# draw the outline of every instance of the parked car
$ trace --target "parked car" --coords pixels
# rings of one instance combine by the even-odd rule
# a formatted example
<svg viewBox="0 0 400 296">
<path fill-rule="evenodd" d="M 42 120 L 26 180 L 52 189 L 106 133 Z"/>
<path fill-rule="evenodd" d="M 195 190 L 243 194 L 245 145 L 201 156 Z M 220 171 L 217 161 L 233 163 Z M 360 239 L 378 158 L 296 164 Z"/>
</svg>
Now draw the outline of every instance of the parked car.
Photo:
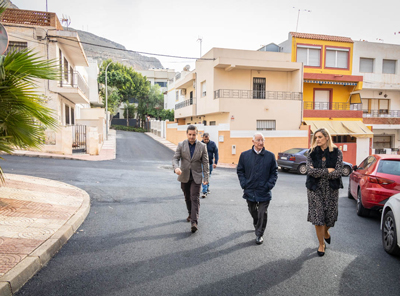
<svg viewBox="0 0 400 296">
<path fill-rule="evenodd" d="M 400 255 L 400 240 L 399 242 L 400 234 L 400 194 L 395 194 L 387 201 L 383 209 L 381 221 L 382 239 L 383 247 L 386 252 L 393 255 Z"/>
<path fill-rule="evenodd" d="M 294 170 L 303 175 L 307 174 L 306 165 L 306 161 L 308 153 L 309 148 L 294 148 L 278 153 L 278 157 L 277 161 L 278 165 L 283 171 L 287 171 Z M 352 171 L 352 164 L 347 162 L 343 162 L 343 167 L 342 176 L 349 176 Z"/>
<path fill-rule="evenodd" d="M 362 216 L 368 216 L 371 209 L 376 210 L 381 210 L 390 197 L 400 192 L 400 155 L 374 154 L 363 160 L 359 166 L 354 166 L 349 179 L 348 198 L 357 200 L 357 215 Z"/>
</svg>

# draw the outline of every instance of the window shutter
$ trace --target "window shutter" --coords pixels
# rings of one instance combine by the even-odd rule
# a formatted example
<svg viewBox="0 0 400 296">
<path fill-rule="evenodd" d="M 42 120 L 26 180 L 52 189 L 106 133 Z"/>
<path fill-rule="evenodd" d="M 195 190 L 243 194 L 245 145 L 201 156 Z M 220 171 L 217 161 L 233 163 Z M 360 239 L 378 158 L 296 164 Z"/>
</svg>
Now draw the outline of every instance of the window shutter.
<svg viewBox="0 0 400 296">
<path fill-rule="evenodd" d="M 320 66 L 320 49 L 308 49 L 309 51 L 309 65 L 312 66 Z"/>
<path fill-rule="evenodd" d="M 348 68 L 348 52 L 346 51 L 337 51 L 337 67 L 340 68 Z"/>
<path fill-rule="evenodd" d="M 305 65 L 309 65 L 307 63 L 307 48 L 297 48 L 297 62 L 301 62 Z"/>
<path fill-rule="evenodd" d="M 365 73 L 373 73 L 373 59 L 367 58 L 360 58 L 360 70 L 358 71 Z"/>
<path fill-rule="evenodd" d="M 395 74 L 396 62 L 395 60 L 383 60 L 383 68 L 382 72 L 386 74 Z"/>
<path fill-rule="evenodd" d="M 327 50 L 326 53 L 326 67 L 335 67 L 336 53 L 336 51 L 331 50 Z"/>
</svg>

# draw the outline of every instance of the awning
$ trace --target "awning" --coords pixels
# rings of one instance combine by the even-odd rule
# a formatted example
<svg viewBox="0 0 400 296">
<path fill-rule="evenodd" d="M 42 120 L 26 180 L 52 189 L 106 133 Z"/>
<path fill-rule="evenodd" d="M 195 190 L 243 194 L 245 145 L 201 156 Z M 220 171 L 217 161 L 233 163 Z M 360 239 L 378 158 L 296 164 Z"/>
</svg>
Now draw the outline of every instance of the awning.
<svg viewBox="0 0 400 296">
<path fill-rule="evenodd" d="M 321 128 L 325 128 L 329 131 L 331 135 L 349 135 L 354 137 L 367 138 L 373 138 L 373 133 L 365 124 L 360 121 L 312 121 L 306 120 L 308 121 L 304 121 L 306 125 L 310 125 L 311 131 L 313 132 Z"/>
<path fill-rule="evenodd" d="M 304 80 L 305 83 L 325 84 L 334 85 L 344 85 L 355 86 L 358 84 L 355 82 L 347 82 L 333 81 L 315 80 Z"/>
<path fill-rule="evenodd" d="M 361 101 L 361 97 L 360 93 L 353 93 L 355 94 L 351 94 L 350 99 L 350 104 L 359 104 L 363 103 Z"/>
</svg>

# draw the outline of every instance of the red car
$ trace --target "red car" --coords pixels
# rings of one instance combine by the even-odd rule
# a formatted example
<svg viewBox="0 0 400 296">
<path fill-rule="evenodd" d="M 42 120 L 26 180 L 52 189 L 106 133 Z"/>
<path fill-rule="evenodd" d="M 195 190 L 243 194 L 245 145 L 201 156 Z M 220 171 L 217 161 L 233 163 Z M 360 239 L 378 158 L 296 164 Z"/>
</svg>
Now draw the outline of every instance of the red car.
<svg viewBox="0 0 400 296">
<path fill-rule="evenodd" d="M 353 198 L 357 200 L 357 215 L 362 216 L 368 216 L 370 210 L 381 210 L 387 201 L 391 196 L 400 192 L 400 155 L 392 155 L 378 154 L 369 156 L 358 166 L 353 166 L 353 171 L 349 178 L 348 198 L 352 199 Z"/>
</svg>

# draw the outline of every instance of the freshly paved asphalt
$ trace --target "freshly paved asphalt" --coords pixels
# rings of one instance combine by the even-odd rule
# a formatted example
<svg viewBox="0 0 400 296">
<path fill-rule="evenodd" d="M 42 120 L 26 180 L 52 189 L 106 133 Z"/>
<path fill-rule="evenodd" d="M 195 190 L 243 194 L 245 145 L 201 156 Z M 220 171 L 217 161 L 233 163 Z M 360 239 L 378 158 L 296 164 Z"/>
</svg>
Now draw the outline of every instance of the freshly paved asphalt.
<svg viewBox="0 0 400 296">
<path fill-rule="evenodd" d="M 6 156 L 0 163 L 5 172 L 30 175 L 62 181 L 86 190 L 91 196 L 91 212 L 81 228 L 49 263 L 16 294 L 19 295 L 259 295 L 399 295 L 400 281 L 400 259 L 386 254 L 382 247 L 378 213 L 368 218 L 359 218 L 355 212 L 355 201 L 348 199 L 346 190 L 341 190 L 339 205 L 339 220 L 331 232 L 332 240 L 324 257 L 316 257 L 317 241 L 313 226 L 306 221 L 307 211 L 307 202 L 304 176 L 280 172 L 269 210 L 269 219 L 264 244 L 260 246 L 255 245 L 252 222 L 241 193 L 235 170 L 216 168 L 211 179 L 211 195 L 201 202 L 199 232 L 190 234 L 190 224 L 184 221 L 187 215 L 180 187 L 171 168 L 172 151 L 143 134 L 124 132 L 117 132 L 117 160 L 102 162 L 90 162 Z M 347 189 L 348 180 L 344 177 L 344 184 Z"/>
</svg>

